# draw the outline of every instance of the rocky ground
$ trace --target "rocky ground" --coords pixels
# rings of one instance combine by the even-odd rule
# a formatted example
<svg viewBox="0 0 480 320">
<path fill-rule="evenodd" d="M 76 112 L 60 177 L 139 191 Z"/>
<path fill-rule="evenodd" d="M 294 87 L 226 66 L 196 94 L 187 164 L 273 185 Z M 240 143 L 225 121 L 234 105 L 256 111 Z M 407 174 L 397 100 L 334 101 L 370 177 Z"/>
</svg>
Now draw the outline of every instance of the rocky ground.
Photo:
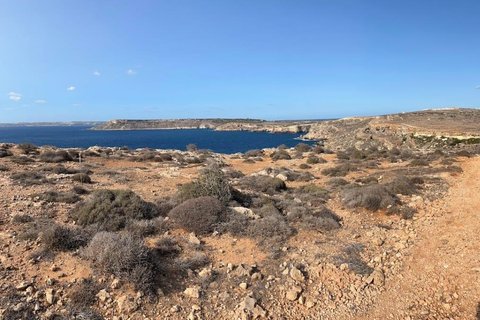
<svg viewBox="0 0 480 320">
<path fill-rule="evenodd" d="M 475 149 L 458 146 L 442 150 L 376 149 L 362 150 L 350 148 L 333 153 L 322 148 L 299 147 L 290 149 L 253 150 L 245 154 L 221 155 L 199 150 L 184 152 L 169 150 L 124 150 L 116 148 L 94 148 L 68 151 L 30 146 L 2 145 L 0 149 L 0 301 L 0 318 L 7 319 L 469 319 L 480 318 L 480 263 L 478 235 L 478 201 L 480 160 Z M 155 206 L 155 217 L 133 218 L 115 229 L 106 221 L 83 225 L 76 214 L 94 201 L 95 190 L 130 190 Z M 181 220 L 173 212 L 195 195 L 193 181 L 212 181 L 209 172 L 219 172 L 238 195 L 229 192 L 226 201 L 215 184 L 208 192 L 223 201 L 219 205 L 230 217 L 219 219 L 204 232 L 192 232 L 197 226 Z M 125 248 L 136 242 L 140 254 L 146 254 L 139 268 L 124 261 L 136 260 L 118 246 L 122 242 Z M 107 261 L 102 259 L 107 244 L 121 253 Z M 150 207 L 142 202 L 139 211 Z M 142 283 L 149 274 L 149 283 Z"/>
</svg>

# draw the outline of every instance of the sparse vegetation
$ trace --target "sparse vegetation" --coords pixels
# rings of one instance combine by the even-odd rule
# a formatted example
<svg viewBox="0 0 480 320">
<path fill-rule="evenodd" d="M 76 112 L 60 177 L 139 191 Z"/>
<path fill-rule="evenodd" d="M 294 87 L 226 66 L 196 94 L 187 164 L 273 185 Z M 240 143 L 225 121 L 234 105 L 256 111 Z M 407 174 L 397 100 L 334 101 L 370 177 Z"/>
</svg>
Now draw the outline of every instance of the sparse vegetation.
<svg viewBox="0 0 480 320">
<path fill-rule="evenodd" d="M 214 197 L 223 202 L 226 203 L 232 198 L 231 189 L 228 181 L 224 173 L 219 168 L 206 168 L 197 179 L 180 187 L 177 195 L 181 202 L 189 199 L 209 196 L 210 197 Z"/>
<path fill-rule="evenodd" d="M 90 176 L 88 174 L 84 173 L 78 173 L 74 175 L 73 174 L 72 180 L 78 182 L 82 183 L 86 183 L 87 184 L 92 182 Z"/>
<path fill-rule="evenodd" d="M 68 251 L 77 249 L 87 244 L 88 238 L 86 234 L 83 230 L 59 225 L 56 224 L 46 229 L 41 233 L 40 238 L 41 241 L 47 249 L 62 251 Z"/>
<path fill-rule="evenodd" d="M 371 185 L 355 187 L 346 189 L 341 192 L 341 199 L 344 204 L 348 207 L 354 208 L 358 207 L 362 207 L 368 210 L 372 211 L 376 211 L 380 209 L 386 209 L 397 204 L 398 200 L 386 187 L 376 184 Z"/>
</svg>

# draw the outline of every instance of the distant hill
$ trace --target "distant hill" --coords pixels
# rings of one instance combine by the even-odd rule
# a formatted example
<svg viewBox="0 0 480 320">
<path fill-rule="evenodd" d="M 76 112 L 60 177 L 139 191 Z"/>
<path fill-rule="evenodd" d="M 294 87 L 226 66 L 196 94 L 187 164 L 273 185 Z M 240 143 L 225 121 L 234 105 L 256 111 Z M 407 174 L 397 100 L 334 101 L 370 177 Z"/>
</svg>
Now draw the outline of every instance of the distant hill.
<svg viewBox="0 0 480 320">
<path fill-rule="evenodd" d="M 260 131 L 276 133 L 290 132 L 293 133 L 306 133 L 315 121 L 290 121 L 286 120 L 282 121 L 268 121 L 256 119 L 195 119 L 141 120 L 122 120 L 112 120 L 102 125 L 92 128 L 92 130 L 140 130 L 163 129 L 213 129 L 219 131 Z"/>
<path fill-rule="evenodd" d="M 321 122 L 312 125 L 308 133 L 303 136 L 307 139 L 325 139 L 326 146 L 336 149 L 347 148 L 353 146 L 363 149 L 371 147 L 385 147 L 390 148 L 404 146 L 439 147 L 447 145 L 452 146 L 460 143 L 467 144 L 475 144 L 480 143 L 480 109 L 474 109 L 449 108 L 450 109 L 433 109 L 414 112 L 368 117 L 355 117 Z"/>
</svg>

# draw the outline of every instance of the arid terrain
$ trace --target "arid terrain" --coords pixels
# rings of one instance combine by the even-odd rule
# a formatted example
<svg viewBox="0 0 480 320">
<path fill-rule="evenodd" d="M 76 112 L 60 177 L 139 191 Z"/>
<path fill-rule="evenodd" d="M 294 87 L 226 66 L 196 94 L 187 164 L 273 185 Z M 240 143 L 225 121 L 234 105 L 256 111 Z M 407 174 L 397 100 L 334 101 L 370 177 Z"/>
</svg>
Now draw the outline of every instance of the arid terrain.
<svg viewBox="0 0 480 320">
<path fill-rule="evenodd" d="M 0 319 L 387 319 L 480 319 L 480 244 L 478 240 L 480 176 L 480 146 L 475 143 L 474 124 L 466 131 L 462 121 L 442 122 L 442 126 L 427 125 L 424 129 L 437 139 L 416 139 L 422 123 L 416 123 L 417 130 L 405 132 L 409 139 L 392 140 L 370 125 L 371 131 L 379 132 L 366 137 L 364 125 L 373 119 L 355 119 L 358 131 L 332 121 L 311 127 L 312 138 L 329 138 L 325 145 L 313 147 L 300 143 L 294 148 L 280 147 L 231 155 L 217 154 L 190 146 L 189 151 L 92 147 L 88 149 L 61 149 L 24 144 L 0 144 Z M 388 135 L 393 138 L 406 125 L 395 117 L 375 118 Z M 342 142 L 334 144 L 333 128 Z M 443 138 L 464 136 L 469 139 L 449 140 Z"/>
</svg>

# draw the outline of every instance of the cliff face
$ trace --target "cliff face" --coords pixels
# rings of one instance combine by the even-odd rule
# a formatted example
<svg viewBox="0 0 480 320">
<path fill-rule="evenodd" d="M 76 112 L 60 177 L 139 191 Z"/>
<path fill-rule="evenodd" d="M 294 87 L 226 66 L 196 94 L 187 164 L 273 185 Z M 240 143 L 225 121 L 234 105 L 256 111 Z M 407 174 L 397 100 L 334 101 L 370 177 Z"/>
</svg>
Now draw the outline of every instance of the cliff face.
<svg viewBox="0 0 480 320">
<path fill-rule="evenodd" d="M 337 149 L 342 149 L 354 146 L 358 148 L 363 149 L 374 146 L 388 148 L 404 146 L 413 147 L 440 147 L 444 145 L 454 145 L 460 143 L 471 144 L 480 142 L 480 110 L 474 109 L 440 109 L 372 117 L 347 118 L 314 124 L 303 138 L 310 139 L 325 139 L 325 145 L 330 148 Z"/>
</svg>

